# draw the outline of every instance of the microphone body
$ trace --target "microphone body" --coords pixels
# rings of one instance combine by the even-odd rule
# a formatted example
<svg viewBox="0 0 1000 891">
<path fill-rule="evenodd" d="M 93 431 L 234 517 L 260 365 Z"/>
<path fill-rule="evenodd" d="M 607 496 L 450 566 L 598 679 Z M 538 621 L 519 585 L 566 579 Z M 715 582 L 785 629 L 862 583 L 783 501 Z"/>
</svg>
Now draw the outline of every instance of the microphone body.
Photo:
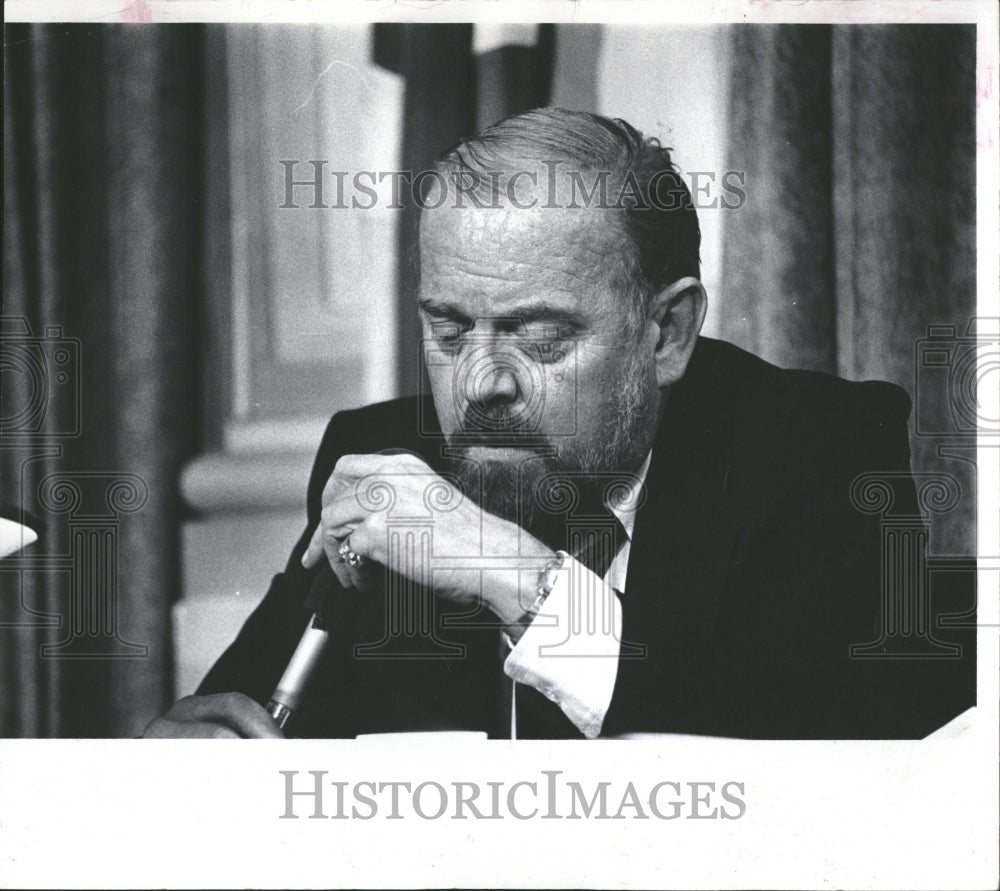
<svg viewBox="0 0 1000 891">
<path fill-rule="evenodd" d="M 311 677 L 329 641 L 323 611 L 336 587 L 336 578 L 328 562 L 324 560 L 306 600 L 306 607 L 313 607 L 315 611 L 274 692 L 265 708 L 282 730 L 298 707 Z M 392 455 L 411 454 L 419 458 L 415 452 L 400 448 L 388 448 L 378 451 L 379 455 Z"/>
<path fill-rule="evenodd" d="M 282 730 L 298 708 L 310 679 L 330 640 L 321 611 L 317 610 L 313 615 L 273 693 L 265 708 Z M 331 594 L 335 577 L 328 563 L 324 561 L 310 591 L 308 603 L 322 603 Z"/>
<path fill-rule="evenodd" d="M 329 635 L 327 631 L 317 627 L 318 615 L 314 614 L 273 693 L 265 708 L 282 730 L 298 707 L 309 680 L 329 641 Z"/>
</svg>

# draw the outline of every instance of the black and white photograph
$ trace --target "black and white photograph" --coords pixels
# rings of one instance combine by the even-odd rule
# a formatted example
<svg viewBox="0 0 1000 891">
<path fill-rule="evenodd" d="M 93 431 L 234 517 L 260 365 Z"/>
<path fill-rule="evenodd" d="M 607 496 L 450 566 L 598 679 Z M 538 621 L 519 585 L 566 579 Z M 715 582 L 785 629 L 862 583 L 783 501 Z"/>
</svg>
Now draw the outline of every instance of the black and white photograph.
<svg viewBox="0 0 1000 891">
<path fill-rule="evenodd" d="M 0 385 L 0 887 L 700 887 L 983 888 L 997 885 L 1000 380 L 997 211 L 997 9 L 985 2 L 538 3 L 186 2 L 147 0 L 53 3 L 7 0 L 4 30 L 4 215 Z"/>
</svg>

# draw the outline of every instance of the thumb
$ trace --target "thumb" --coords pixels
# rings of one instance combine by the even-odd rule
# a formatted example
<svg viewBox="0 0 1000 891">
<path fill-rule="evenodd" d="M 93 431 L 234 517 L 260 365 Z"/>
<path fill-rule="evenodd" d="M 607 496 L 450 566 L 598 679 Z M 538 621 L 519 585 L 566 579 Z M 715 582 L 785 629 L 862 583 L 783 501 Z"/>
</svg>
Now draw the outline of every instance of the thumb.
<svg viewBox="0 0 1000 891">
<path fill-rule="evenodd" d="M 324 553 L 323 545 L 322 524 L 319 524 L 313 534 L 309 544 L 301 559 L 302 566 L 306 568 L 311 568 L 317 564 Z"/>
</svg>

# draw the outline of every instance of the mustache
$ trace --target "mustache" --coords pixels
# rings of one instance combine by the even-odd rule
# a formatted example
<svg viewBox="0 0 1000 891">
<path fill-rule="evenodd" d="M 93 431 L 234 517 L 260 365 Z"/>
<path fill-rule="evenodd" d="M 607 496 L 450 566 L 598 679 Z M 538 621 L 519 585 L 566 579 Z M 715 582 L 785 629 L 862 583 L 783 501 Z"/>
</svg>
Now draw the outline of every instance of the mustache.
<svg viewBox="0 0 1000 891">
<path fill-rule="evenodd" d="M 525 414 L 507 405 L 483 406 L 470 405 L 466 408 L 455 436 L 458 443 L 465 446 L 481 445 L 499 447 L 512 447 L 537 445 L 544 442 L 544 437 Z"/>
</svg>

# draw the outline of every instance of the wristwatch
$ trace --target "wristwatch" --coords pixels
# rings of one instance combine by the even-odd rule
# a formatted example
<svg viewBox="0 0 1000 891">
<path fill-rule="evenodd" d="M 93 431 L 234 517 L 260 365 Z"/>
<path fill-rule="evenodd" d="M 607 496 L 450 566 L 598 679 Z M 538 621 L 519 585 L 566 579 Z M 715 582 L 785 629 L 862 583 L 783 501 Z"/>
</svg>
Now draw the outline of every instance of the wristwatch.
<svg viewBox="0 0 1000 891">
<path fill-rule="evenodd" d="M 536 587 L 536 597 L 528 608 L 510 627 L 514 629 L 519 629 L 518 637 L 540 612 L 543 605 L 553 589 L 558 579 L 557 573 L 562 569 L 570 556 L 567 552 L 559 550 L 550 558 L 539 572 Z"/>
</svg>

